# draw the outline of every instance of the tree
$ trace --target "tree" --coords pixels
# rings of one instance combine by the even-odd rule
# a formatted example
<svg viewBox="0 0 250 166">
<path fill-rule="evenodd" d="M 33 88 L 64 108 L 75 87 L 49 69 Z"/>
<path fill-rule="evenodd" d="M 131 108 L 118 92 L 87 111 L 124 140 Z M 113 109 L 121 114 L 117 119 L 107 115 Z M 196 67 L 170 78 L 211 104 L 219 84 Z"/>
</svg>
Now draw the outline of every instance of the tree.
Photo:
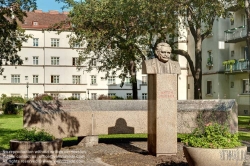
<svg viewBox="0 0 250 166">
<path fill-rule="evenodd" d="M 194 99 L 201 99 L 202 89 L 202 52 L 202 43 L 205 38 L 212 33 L 212 29 L 214 21 L 216 21 L 218 17 L 226 17 L 226 6 L 230 4 L 230 1 L 224 0 L 212 0 L 208 1 L 204 0 L 192 0 L 188 1 L 184 0 L 179 1 L 179 13 L 183 18 L 182 24 L 186 26 L 189 29 L 194 40 L 194 49 L 195 53 L 194 58 L 194 62 L 191 57 L 187 51 L 177 49 L 172 52 L 183 56 L 187 59 L 192 75 L 194 79 Z"/>
<path fill-rule="evenodd" d="M 247 23 L 247 35 L 246 40 L 248 55 L 250 55 L 250 48 L 249 50 L 250 46 L 250 0 L 246 0 L 244 1 L 242 0 L 238 2 L 240 6 L 244 7 L 242 6 L 244 6 L 246 15 Z M 250 75 L 249 73 L 249 77 L 250 79 Z"/>
<path fill-rule="evenodd" d="M 167 0 L 150 1 L 142 0 L 119 0 L 115 1 L 109 0 L 88 0 L 78 3 L 71 0 L 60 0 L 71 4 L 72 10 L 69 16 L 73 27 L 72 29 L 75 34 L 71 36 L 71 43 L 79 42 L 86 38 L 87 43 L 87 47 L 84 53 L 88 53 L 92 51 L 100 58 L 104 55 L 100 60 L 103 64 L 99 70 L 112 71 L 122 70 L 121 78 L 125 78 L 129 72 L 133 83 L 133 98 L 136 98 L 136 83 L 135 66 L 141 65 L 139 63 L 147 57 L 152 57 L 157 43 L 162 41 L 167 42 L 172 45 L 172 53 L 182 55 L 187 59 L 194 81 L 194 99 L 201 99 L 202 69 L 202 42 L 207 36 L 211 34 L 214 21 L 219 17 L 226 15 L 225 8 L 231 0 L 213 0 L 209 1 L 203 0 L 175 0 L 177 1 Z M 177 49 L 176 44 L 173 40 L 169 40 L 169 34 L 172 38 L 181 36 L 179 29 L 189 29 L 194 39 L 194 46 L 195 54 L 193 60 L 187 51 L 183 50 Z M 81 59 L 88 60 L 87 54 L 82 54 Z"/>
<path fill-rule="evenodd" d="M 115 75 L 117 71 L 121 71 L 119 77 L 123 80 L 130 75 L 133 92 L 133 99 L 138 99 L 137 91 L 136 70 L 141 67 L 141 62 L 146 59 L 147 56 L 153 55 L 154 50 L 156 43 L 167 40 L 167 32 L 176 30 L 176 24 L 172 24 L 172 22 L 178 21 L 178 17 L 167 7 L 174 7 L 175 3 L 170 0 L 158 0 L 157 2 L 141 0 L 100 0 L 87 0 L 83 2 L 75 2 L 71 0 L 63 0 L 63 2 L 68 2 L 72 8 L 72 10 L 69 15 L 69 19 L 72 26 L 71 30 L 73 31 L 70 40 L 72 46 L 81 43 L 82 45 L 86 44 L 86 49 L 80 53 L 80 60 L 88 62 L 89 66 L 89 70 L 91 70 L 91 62 L 94 57 L 89 55 L 93 52 L 95 57 L 102 64 L 98 70 L 107 72 L 106 76 Z M 61 28 L 62 26 L 55 25 L 54 27 Z M 122 81 L 121 86 L 124 85 Z M 83 43 L 84 40 L 87 43 Z"/>
<path fill-rule="evenodd" d="M 0 69 L 0 73 L 1 75 L 4 70 L 2 67 L 2 60 L 4 59 L 6 60 L 4 65 L 11 64 L 16 64 L 21 65 L 22 63 L 22 59 L 17 55 L 18 51 L 20 51 L 22 46 L 22 42 L 26 41 L 30 36 L 30 35 L 25 34 L 23 30 L 19 27 L 18 22 L 23 22 L 23 19 L 26 15 L 25 11 L 31 10 L 36 8 L 36 0 L 3 0 L 1 1 L 0 2 L 0 20 L 1 24 L 0 37 Z"/>
</svg>

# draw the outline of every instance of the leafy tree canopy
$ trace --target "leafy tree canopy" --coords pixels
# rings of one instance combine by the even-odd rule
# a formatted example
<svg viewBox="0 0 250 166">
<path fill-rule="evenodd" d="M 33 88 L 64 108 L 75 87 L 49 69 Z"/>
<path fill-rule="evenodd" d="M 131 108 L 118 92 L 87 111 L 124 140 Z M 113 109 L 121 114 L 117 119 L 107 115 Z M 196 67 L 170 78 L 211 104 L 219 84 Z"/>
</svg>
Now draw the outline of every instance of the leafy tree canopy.
<svg viewBox="0 0 250 166">
<path fill-rule="evenodd" d="M 77 2 L 70 0 L 57 0 L 67 2 L 72 8 L 69 17 L 73 26 L 72 29 L 74 33 L 71 37 L 71 43 L 79 43 L 86 40 L 86 48 L 80 56 L 83 61 L 91 61 L 89 54 L 92 50 L 102 64 L 99 69 L 107 72 L 120 70 L 122 71 L 121 78 L 126 77 L 128 72 L 132 77 L 133 73 L 133 66 L 140 66 L 140 62 L 146 58 L 153 56 L 155 45 L 159 42 L 164 41 L 170 43 L 173 49 L 173 53 L 186 57 L 194 79 L 194 98 L 197 99 L 201 96 L 202 70 L 202 42 L 212 31 L 213 24 L 216 19 L 221 16 L 225 17 L 226 13 L 225 9 L 229 6 L 232 1 L 228 0 L 213 0 L 209 1 L 205 0 L 160 0 L 156 1 L 136 0 L 88 0 Z M 178 49 L 177 44 L 182 35 L 179 29 L 189 29 L 195 42 L 194 46 L 195 54 L 190 56 L 187 51 Z M 169 40 L 175 37 L 178 37 L 178 40 Z"/>
<path fill-rule="evenodd" d="M 83 2 L 78 2 L 68 1 L 72 7 L 72 10 L 69 15 L 73 33 L 70 39 L 72 46 L 77 43 L 85 44 L 86 48 L 80 56 L 82 60 L 90 62 L 93 57 L 88 55 L 92 51 L 102 65 L 99 66 L 99 70 L 106 71 L 114 71 L 114 73 L 118 70 L 122 71 L 120 77 L 125 78 L 129 72 L 131 75 L 131 61 L 139 67 L 142 60 L 152 53 L 156 42 L 166 40 L 167 36 L 167 32 L 174 32 L 176 28 L 176 24 L 175 21 L 178 21 L 177 15 L 175 15 L 174 11 L 169 9 L 174 8 L 175 2 L 168 0 L 158 0 L 157 2 L 141 0 L 115 0 L 117 1 L 109 0 L 87 0 Z"/>
<path fill-rule="evenodd" d="M 27 16 L 25 12 L 31 10 L 36 9 L 36 0 L 1 0 L 0 3 L 0 21 L 1 25 L 0 36 L 0 69 L 0 74 L 4 71 L 1 67 L 4 58 L 6 60 L 4 65 L 7 64 L 18 64 L 18 65 L 22 64 L 22 59 L 18 56 L 17 52 L 21 50 L 22 44 L 22 42 L 26 41 L 30 36 L 25 34 L 18 24 L 18 22 L 23 22 L 24 17 Z"/>
</svg>

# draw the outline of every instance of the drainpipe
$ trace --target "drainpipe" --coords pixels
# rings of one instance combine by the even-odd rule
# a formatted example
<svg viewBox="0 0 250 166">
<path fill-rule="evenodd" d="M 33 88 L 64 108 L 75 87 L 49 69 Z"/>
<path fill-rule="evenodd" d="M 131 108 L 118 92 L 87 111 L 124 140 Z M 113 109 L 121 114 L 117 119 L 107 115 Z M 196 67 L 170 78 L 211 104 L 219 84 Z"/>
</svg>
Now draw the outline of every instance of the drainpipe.
<svg viewBox="0 0 250 166">
<path fill-rule="evenodd" d="M 46 77 L 45 72 L 45 35 L 46 31 L 44 31 L 44 44 L 43 48 L 44 52 L 43 51 L 44 55 L 44 62 L 43 66 L 44 72 L 44 84 L 43 82 L 44 88 L 44 92 L 42 93 L 45 93 L 45 75 Z"/>
</svg>

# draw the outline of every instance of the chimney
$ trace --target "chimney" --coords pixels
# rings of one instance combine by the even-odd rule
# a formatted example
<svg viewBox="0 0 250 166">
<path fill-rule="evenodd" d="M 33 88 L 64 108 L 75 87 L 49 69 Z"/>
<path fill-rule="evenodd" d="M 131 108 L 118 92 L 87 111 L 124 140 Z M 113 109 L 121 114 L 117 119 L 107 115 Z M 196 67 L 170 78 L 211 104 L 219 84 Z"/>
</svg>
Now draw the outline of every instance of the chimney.
<svg viewBox="0 0 250 166">
<path fill-rule="evenodd" d="M 66 11 L 61 12 L 66 15 L 69 14 L 69 13 L 70 12 Z"/>
<path fill-rule="evenodd" d="M 58 14 L 60 13 L 56 10 L 49 10 L 49 14 Z"/>
<path fill-rule="evenodd" d="M 34 10 L 35 13 L 43 13 L 43 11 L 41 10 Z"/>
</svg>

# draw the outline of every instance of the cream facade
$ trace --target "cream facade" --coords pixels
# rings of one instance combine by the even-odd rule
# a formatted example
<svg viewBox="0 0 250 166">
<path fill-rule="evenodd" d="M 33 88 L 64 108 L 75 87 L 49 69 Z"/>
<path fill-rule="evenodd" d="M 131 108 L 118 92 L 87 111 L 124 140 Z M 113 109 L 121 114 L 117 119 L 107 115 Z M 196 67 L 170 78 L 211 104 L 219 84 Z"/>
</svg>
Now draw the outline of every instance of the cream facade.
<svg viewBox="0 0 250 166">
<path fill-rule="evenodd" d="M 229 19 L 225 19 L 219 18 L 219 21 L 215 21 L 213 27 L 213 35 L 209 38 L 205 39 L 202 45 L 203 67 L 203 77 L 202 81 L 203 99 L 236 99 L 239 107 L 239 115 L 250 115 L 250 106 L 249 71 L 249 60 L 250 58 L 247 52 L 246 39 L 246 19 L 244 10 L 240 10 L 238 11 L 233 11 L 232 14 L 233 18 Z"/>
<path fill-rule="evenodd" d="M 27 19 L 32 23 L 30 27 L 22 27 L 26 29 L 26 33 L 34 36 L 24 43 L 22 49 L 19 54 L 23 60 L 23 65 L 3 65 L 4 71 L 2 75 L 0 75 L 0 95 L 5 94 L 8 96 L 20 96 L 31 99 L 40 94 L 46 93 L 58 98 L 63 99 L 73 96 L 82 100 L 89 99 L 96 99 L 101 95 L 114 95 L 125 98 L 130 98 L 132 95 L 132 87 L 128 80 L 127 80 L 122 88 L 120 86 L 121 80 L 116 76 L 105 79 L 105 73 L 98 72 L 95 65 L 100 65 L 97 59 L 93 66 L 93 70 L 89 72 L 86 71 L 86 66 L 83 65 L 81 68 L 77 68 L 76 64 L 76 60 L 78 57 L 78 51 L 69 47 L 67 35 L 71 32 L 63 32 L 59 34 L 54 31 L 42 31 L 42 27 L 44 28 L 36 17 L 31 17 L 34 19 Z M 182 69 L 182 73 L 178 78 L 178 99 L 184 100 L 187 99 L 187 63 L 185 59 L 179 58 L 180 65 Z M 138 87 L 137 85 L 139 99 L 147 99 L 147 74 L 141 74 L 141 70 L 138 70 L 137 75 Z M 28 13 L 28 17 L 33 14 L 37 15 L 42 14 L 46 14 L 41 11 L 37 11 Z M 52 18 L 57 16 L 59 13 L 53 11 L 46 16 Z M 184 49 L 188 48 L 185 43 L 179 46 Z"/>
</svg>

